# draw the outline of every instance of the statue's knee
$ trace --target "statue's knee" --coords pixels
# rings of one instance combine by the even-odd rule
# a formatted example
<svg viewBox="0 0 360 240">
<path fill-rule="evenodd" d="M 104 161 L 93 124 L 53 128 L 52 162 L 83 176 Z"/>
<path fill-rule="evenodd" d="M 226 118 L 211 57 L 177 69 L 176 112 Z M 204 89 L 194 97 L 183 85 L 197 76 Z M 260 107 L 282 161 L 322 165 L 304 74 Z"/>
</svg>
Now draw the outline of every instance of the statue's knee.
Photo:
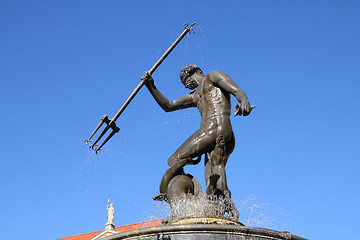
<svg viewBox="0 0 360 240">
<path fill-rule="evenodd" d="M 171 166 L 176 162 L 179 160 L 176 156 L 170 156 L 167 161 L 168 165 Z"/>
</svg>

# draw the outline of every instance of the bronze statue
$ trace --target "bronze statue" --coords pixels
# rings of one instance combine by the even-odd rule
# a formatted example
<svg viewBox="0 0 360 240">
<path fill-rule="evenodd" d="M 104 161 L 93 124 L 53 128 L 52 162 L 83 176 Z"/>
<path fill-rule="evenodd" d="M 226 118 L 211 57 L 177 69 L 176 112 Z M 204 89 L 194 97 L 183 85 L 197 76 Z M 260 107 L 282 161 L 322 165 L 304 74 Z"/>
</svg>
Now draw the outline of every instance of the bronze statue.
<svg viewBox="0 0 360 240">
<path fill-rule="evenodd" d="M 204 75 L 201 69 L 195 65 L 189 65 L 181 70 L 180 77 L 181 81 L 186 87 L 194 91 L 184 96 L 171 101 L 167 98 L 156 88 L 153 78 L 149 72 L 145 72 L 142 78 L 145 82 L 146 86 L 158 104 L 167 112 L 193 107 L 197 107 L 200 111 L 201 117 L 200 129 L 190 136 L 170 157 L 167 162 L 170 167 L 163 177 L 160 186 L 160 194 L 153 198 L 157 200 L 166 200 L 166 195 L 168 190 L 168 185 L 174 177 L 183 175 L 189 177 L 184 173 L 183 168 L 186 164 L 196 164 L 200 159 L 197 161 L 192 159 L 205 154 L 205 179 L 207 186 L 205 193 L 225 196 L 231 196 L 231 193 L 227 186 L 225 167 L 228 158 L 235 146 L 235 140 L 230 120 L 231 107 L 230 98 L 230 93 L 241 103 L 235 107 L 235 115 L 243 116 L 247 116 L 255 106 L 251 106 L 245 93 L 226 73 L 219 71 L 212 71 L 208 75 Z M 233 204 L 229 202 L 228 216 L 237 220 L 238 214 Z M 181 189 L 187 193 L 193 193 L 187 177 L 181 179 L 188 187 Z M 175 189 L 171 189 L 172 192 L 180 192 Z"/>
<path fill-rule="evenodd" d="M 231 193 L 227 185 L 225 167 L 229 156 L 234 149 L 235 141 L 230 120 L 231 106 L 230 93 L 240 102 L 235 107 L 235 116 L 248 116 L 255 106 L 251 106 L 245 92 L 227 75 L 220 71 L 214 71 L 205 76 L 201 69 L 195 65 L 188 65 L 180 72 L 180 78 L 185 87 L 193 91 L 185 96 L 170 101 L 156 88 L 152 77 L 153 73 L 183 38 L 188 33 L 195 32 L 192 27 L 198 23 L 184 24 L 185 28 L 178 37 L 151 68 L 148 72 L 145 72 L 138 85 L 111 119 L 104 115 L 88 139 L 84 141 L 87 145 L 105 122 L 105 127 L 96 140 L 89 146 L 97 153 L 110 140 L 115 133 L 119 132 L 120 128 L 115 123 L 120 116 L 141 88 L 145 85 L 159 105 L 167 112 L 192 107 L 198 107 L 201 117 L 200 129 L 190 136 L 175 152 L 168 160 L 169 168 L 165 173 L 160 184 L 160 193 L 153 199 L 161 201 L 165 199 L 171 205 L 178 196 L 185 194 L 185 197 L 195 196 L 200 200 L 202 191 L 199 182 L 191 175 L 184 172 L 184 166 L 191 164 L 198 164 L 201 160 L 201 155 L 205 155 L 205 179 L 206 183 L 205 198 L 211 200 L 211 206 L 215 206 L 217 202 L 224 200 L 225 208 L 218 211 L 205 211 L 205 214 L 223 215 L 227 212 L 229 217 L 237 220 L 239 215 L 231 199 Z M 112 130 L 100 146 L 96 145 L 110 129 Z"/>
</svg>

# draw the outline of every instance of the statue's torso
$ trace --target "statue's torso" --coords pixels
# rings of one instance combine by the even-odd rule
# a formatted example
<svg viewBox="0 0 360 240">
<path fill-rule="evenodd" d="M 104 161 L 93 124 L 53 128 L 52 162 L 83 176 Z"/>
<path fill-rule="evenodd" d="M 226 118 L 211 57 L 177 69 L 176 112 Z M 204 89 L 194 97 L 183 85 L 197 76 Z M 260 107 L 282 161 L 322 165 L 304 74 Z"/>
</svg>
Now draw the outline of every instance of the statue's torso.
<svg viewBox="0 0 360 240">
<path fill-rule="evenodd" d="M 201 81 L 200 81 L 199 85 L 193 94 L 193 98 L 199 110 L 202 117 L 201 122 L 201 128 L 218 129 L 232 132 L 230 120 L 231 107 L 230 98 L 230 94 L 224 91 L 220 88 L 216 86 L 212 80 L 207 76 Z"/>
</svg>

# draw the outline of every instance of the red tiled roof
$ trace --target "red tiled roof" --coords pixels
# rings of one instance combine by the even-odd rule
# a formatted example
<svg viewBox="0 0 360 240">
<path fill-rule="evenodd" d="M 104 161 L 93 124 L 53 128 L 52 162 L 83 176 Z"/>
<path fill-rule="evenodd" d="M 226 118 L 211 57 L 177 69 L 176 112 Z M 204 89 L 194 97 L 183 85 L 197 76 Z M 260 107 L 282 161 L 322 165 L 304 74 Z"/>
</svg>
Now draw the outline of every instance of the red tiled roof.
<svg viewBox="0 0 360 240">
<path fill-rule="evenodd" d="M 137 223 L 127 225 L 116 227 L 115 226 L 115 230 L 119 232 L 123 232 L 132 230 L 146 228 L 151 227 L 158 226 L 160 222 L 163 219 L 156 219 L 154 220 L 153 220 Z M 87 240 L 95 236 L 105 230 L 106 229 L 87 233 L 76 235 L 58 239 L 56 240 Z"/>
</svg>

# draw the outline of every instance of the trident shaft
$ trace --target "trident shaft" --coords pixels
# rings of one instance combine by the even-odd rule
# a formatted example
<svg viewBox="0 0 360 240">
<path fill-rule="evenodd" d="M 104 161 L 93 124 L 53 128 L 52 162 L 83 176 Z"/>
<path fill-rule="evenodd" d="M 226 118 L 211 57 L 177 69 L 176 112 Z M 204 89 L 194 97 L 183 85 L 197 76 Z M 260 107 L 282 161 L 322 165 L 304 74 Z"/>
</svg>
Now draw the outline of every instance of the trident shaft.
<svg viewBox="0 0 360 240">
<path fill-rule="evenodd" d="M 146 80 L 141 80 L 140 82 L 113 117 L 114 118 L 110 119 L 105 115 L 102 116 L 100 122 L 95 129 L 89 138 L 83 141 L 87 144 L 92 141 L 91 139 L 104 123 L 107 125 L 94 143 L 89 146 L 97 153 L 111 138 L 115 133 L 119 132 L 120 128 L 116 126 L 115 122 L 126 108 L 139 91 L 145 84 Z M 152 67 L 148 72 L 151 74 L 154 72 L 170 53 L 184 37 L 187 33 L 191 33 L 192 30 L 195 34 L 195 30 L 191 27 L 198 23 L 194 22 L 189 26 L 188 24 L 184 24 L 185 28 L 175 41 L 171 45 L 159 59 Z M 100 146 L 101 147 L 96 147 L 101 138 L 105 135 L 111 127 L 112 131 L 105 140 Z"/>
</svg>

